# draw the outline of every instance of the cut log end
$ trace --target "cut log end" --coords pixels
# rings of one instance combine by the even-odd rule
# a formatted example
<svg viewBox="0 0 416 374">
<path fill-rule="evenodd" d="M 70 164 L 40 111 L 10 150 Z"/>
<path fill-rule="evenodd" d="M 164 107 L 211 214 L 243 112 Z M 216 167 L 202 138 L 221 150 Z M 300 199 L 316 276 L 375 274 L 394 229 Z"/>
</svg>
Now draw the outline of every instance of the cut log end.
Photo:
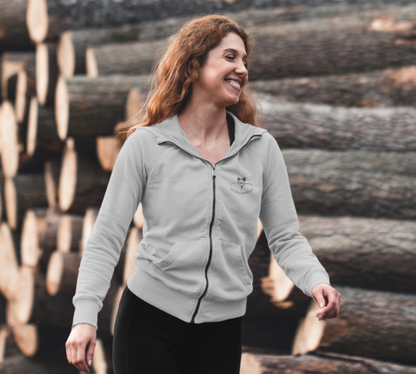
<svg viewBox="0 0 416 374">
<path fill-rule="evenodd" d="M 60 37 L 57 52 L 57 61 L 59 68 L 60 75 L 66 78 L 70 78 L 74 75 L 75 69 L 75 53 L 74 46 L 72 41 L 72 37 L 73 31 L 69 30 L 62 33 Z"/>
<path fill-rule="evenodd" d="M 46 0 L 28 0 L 27 7 L 26 18 L 26 22 L 29 33 L 31 40 L 35 43 L 41 43 L 45 38 L 47 34 L 48 28 L 48 15 L 47 4 Z"/>
<path fill-rule="evenodd" d="M 15 341 L 17 345 L 24 355 L 29 357 L 34 356 L 37 351 L 38 347 L 38 327 L 34 324 L 20 325 L 13 326 L 13 333 Z"/>
<path fill-rule="evenodd" d="M 293 342 L 292 349 L 292 355 L 303 354 L 316 350 L 319 346 L 324 333 L 326 322 L 325 320 L 319 321 L 316 315 L 320 310 L 320 309 L 316 302 L 312 301 L 309 307 L 306 315 L 304 319 L 302 319 L 298 326 Z"/>
<path fill-rule="evenodd" d="M 57 125 L 57 132 L 60 140 L 64 141 L 67 136 L 68 127 L 69 111 L 69 102 L 67 85 L 63 76 L 60 76 L 57 82 L 55 94 L 55 118 Z"/>
<path fill-rule="evenodd" d="M 63 267 L 64 267 L 63 260 L 61 253 L 54 251 L 51 256 L 48 265 L 46 277 L 46 285 L 48 293 L 52 296 L 56 295 L 59 290 L 62 277 Z"/>
<path fill-rule="evenodd" d="M 43 43 L 39 43 L 36 47 L 36 90 L 38 99 L 40 105 L 44 106 L 46 102 L 49 80 L 49 59 L 48 48 L 47 44 Z"/>
<path fill-rule="evenodd" d="M 17 75 L 16 89 L 15 104 L 15 110 L 16 120 L 18 123 L 22 123 L 24 118 L 26 104 L 27 82 L 27 75 L 25 70 L 20 70 Z"/>
<path fill-rule="evenodd" d="M 77 181 L 77 155 L 74 149 L 73 139 L 71 138 L 67 140 L 65 148 L 63 154 L 61 173 L 59 181 L 59 189 L 58 193 L 59 201 L 59 205 L 60 209 L 64 212 L 68 210 L 72 203 L 75 193 L 75 189 Z"/>
<path fill-rule="evenodd" d="M 94 78 L 98 77 L 98 67 L 93 48 L 87 48 L 86 51 L 86 72 L 88 77 Z"/>
<path fill-rule="evenodd" d="M 21 236 L 21 261 L 23 266 L 35 267 L 38 263 L 41 253 L 41 251 L 39 247 L 38 238 L 37 217 L 32 209 L 30 209 L 25 212 Z"/>
</svg>

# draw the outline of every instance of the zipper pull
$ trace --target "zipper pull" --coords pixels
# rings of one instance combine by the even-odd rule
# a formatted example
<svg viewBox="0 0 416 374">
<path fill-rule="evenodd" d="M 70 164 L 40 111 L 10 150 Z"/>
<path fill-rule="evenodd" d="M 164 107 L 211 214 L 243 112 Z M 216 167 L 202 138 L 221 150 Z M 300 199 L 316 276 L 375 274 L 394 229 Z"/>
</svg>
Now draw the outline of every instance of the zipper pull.
<svg viewBox="0 0 416 374">
<path fill-rule="evenodd" d="M 216 178 L 215 171 L 215 164 L 212 168 L 212 177 L 215 178 Z"/>
</svg>

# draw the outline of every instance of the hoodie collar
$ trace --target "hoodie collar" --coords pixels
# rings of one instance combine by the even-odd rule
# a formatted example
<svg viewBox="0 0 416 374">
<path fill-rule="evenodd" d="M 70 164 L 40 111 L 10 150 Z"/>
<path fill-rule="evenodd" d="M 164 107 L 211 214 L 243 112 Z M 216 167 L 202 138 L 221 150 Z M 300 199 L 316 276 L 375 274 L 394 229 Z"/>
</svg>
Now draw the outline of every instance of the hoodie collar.
<svg viewBox="0 0 416 374">
<path fill-rule="evenodd" d="M 159 123 L 147 128 L 155 128 L 157 135 L 157 143 L 160 144 L 167 142 L 172 143 L 189 153 L 199 158 L 202 158 L 199 153 L 189 141 L 185 133 L 180 126 L 178 119 L 178 113 L 172 116 Z M 235 139 L 223 159 L 230 157 L 237 153 L 240 149 L 250 141 L 257 138 L 260 138 L 267 130 L 262 128 L 256 127 L 241 121 L 232 113 L 227 111 L 234 119 L 235 127 Z"/>
</svg>

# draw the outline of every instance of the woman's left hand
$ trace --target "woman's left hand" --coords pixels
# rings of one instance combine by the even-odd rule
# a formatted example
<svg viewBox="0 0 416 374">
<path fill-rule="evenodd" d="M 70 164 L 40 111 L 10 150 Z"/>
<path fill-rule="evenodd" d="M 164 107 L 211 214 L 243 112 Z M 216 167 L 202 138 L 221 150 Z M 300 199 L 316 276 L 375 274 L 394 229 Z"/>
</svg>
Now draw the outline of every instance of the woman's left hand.
<svg viewBox="0 0 416 374">
<path fill-rule="evenodd" d="M 338 316 L 341 303 L 341 295 L 338 291 L 328 284 L 322 283 L 313 287 L 311 292 L 313 296 L 316 300 L 320 308 L 323 308 L 321 312 L 317 313 L 316 315 L 320 321 L 326 319 L 336 318 Z"/>
</svg>

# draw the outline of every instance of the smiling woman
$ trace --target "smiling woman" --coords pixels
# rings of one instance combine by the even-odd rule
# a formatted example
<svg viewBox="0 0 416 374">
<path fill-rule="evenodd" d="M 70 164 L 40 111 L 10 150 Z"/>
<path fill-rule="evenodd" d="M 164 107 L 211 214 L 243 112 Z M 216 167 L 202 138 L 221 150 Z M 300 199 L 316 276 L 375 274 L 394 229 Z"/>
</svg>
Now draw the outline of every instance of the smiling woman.
<svg viewBox="0 0 416 374">
<path fill-rule="evenodd" d="M 113 350 L 113 367 L 115 374 L 139 373 L 144 374 L 239 374 L 241 357 L 241 326 L 248 295 L 253 291 L 253 277 L 248 260 L 256 245 L 260 218 L 274 258 L 293 282 L 307 295 L 319 302 L 329 303 L 321 318 L 335 318 L 339 308 L 339 294 L 329 285 L 329 276 L 316 257 L 306 239 L 301 234 L 282 152 L 272 135 L 256 123 L 256 102 L 246 93 L 251 45 L 247 32 L 228 16 L 209 15 L 191 20 L 175 34 L 155 67 L 151 90 L 143 109 L 142 122 L 126 131 L 127 138 L 118 156 L 95 224 L 84 250 L 78 274 L 76 293 L 72 300 L 75 307 L 72 331 L 66 343 L 68 361 L 80 370 L 89 372 L 87 363 L 91 360 L 96 340 L 97 314 L 101 309 L 130 224 L 141 201 L 145 220 L 142 240 L 138 246 L 135 261 L 137 268 L 128 281 L 121 299 L 114 327 Z"/>
</svg>

